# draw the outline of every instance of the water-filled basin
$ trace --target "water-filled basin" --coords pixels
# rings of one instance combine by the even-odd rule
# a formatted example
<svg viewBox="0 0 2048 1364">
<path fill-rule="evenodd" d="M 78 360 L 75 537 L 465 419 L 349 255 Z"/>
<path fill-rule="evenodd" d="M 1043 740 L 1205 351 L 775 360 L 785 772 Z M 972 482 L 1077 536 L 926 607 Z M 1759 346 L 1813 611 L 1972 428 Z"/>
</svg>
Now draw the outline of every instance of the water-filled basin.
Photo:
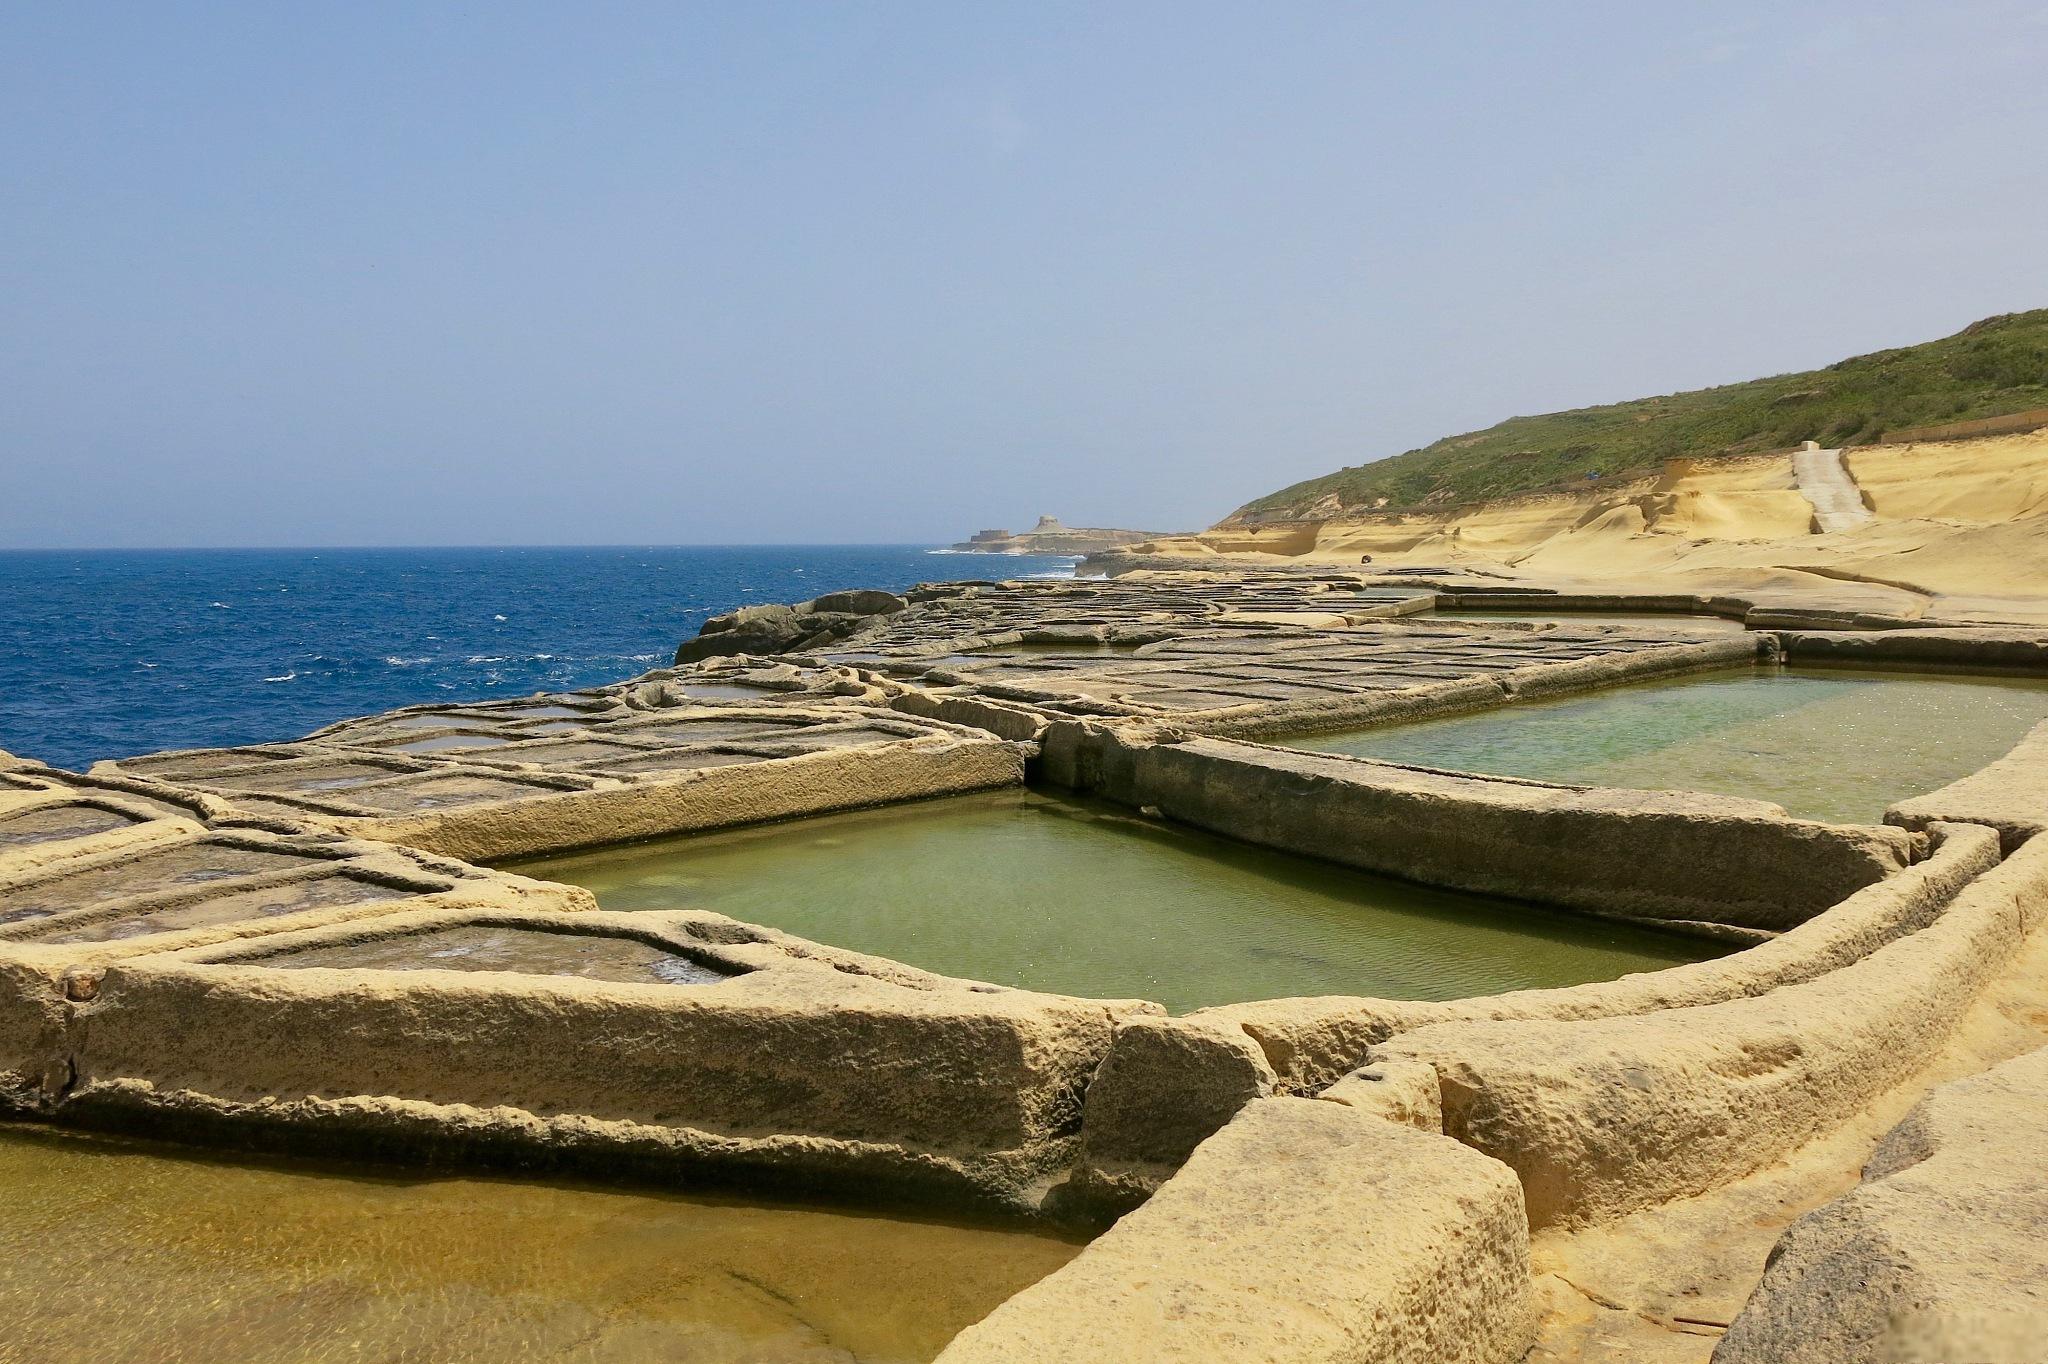
<svg viewBox="0 0 2048 1364">
<path fill-rule="evenodd" d="M 1261 998 L 1338 993 L 1436 999 L 1606 979 L 1714 955 L 1716 944 L 1486 897 L 1429 889 L 1148 820 L 1109 806 L 1015 789 L 517 863 L 521 874 L 588 886 L 608 910 L 701 908 L 951 975 L 1056 993 L 1154 999 L 1175 1010 Z"/>
<path fill-rule="evenodd" d="M 801 1206 L 492 1179 L 393 1175 L 326 1165 L 238 1163 L 170 1147 L 0 1127 L 0 1358 L 67 1364 L 109 1360 L 543 1362 L 621 1364 L 676 1360 L 901 1364 L 930 1360 L 954 1334 L 1073 1256 L 1078 1245 L 1010 1227 L 861 1214 Z"/>
<path fill-rule="evenodd" d="M 1802 817 L 1845 822 L 1876 822 L 1891 802 L 1928 791 L 1968 774 L 2003 755 L 2033 724 L 2048 716 L 2048 680 L 1868 670 L 1760 668 L 1728 670 L 1396 726 L 1272 740 L 1289 746 L 1426 766 L 1590 785 L 1697 790 L 1769 800 Z"/>
</svg>

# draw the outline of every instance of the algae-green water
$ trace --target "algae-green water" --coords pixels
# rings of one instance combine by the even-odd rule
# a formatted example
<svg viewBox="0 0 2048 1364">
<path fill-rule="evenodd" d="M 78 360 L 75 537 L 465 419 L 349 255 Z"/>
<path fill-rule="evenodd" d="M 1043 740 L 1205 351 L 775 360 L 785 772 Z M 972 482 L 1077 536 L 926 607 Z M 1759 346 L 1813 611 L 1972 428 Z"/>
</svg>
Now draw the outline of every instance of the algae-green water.
<svg viewBox="0 0 2048 1364">
<path fill-rule="evenodd" d="M 608 909 L 702 908 L 949 975 L 1056 993 L 1153 999 L 1175 1010 L 1262 998 L 1327 994 L 1438 999 L 1606 979 L 1714 955 L 1712 943 L 1494 899 L 1420 887 L 1140 818 L 1109 806 L 1014 789 L 515 863 L 508 870 L 589 887 Z"/>
<path fill-rule="evenodd" d="M 1723 671 L 1433 720 L 1352 732 L 1273 740 L 1288 746 L 1427 766 L 1578 784 L 1703 791 L 1771 800 L 1797 816 L 1841 822 L 1877 822 L 1889 803 L 1945 785 L 2000 757 L 2035 723 L 2048 717 L 2048 683 L 2038 679 L 1826 668 L 1760 668 Z"/>
<path fill-rule="evenodd" d="M 729 1364 L 904 1364 L 931 1360 L 953 1335 L 1075 1255 L 1078 1244 L 1020 1230 L 773 1204 L 485 1178 L 390 1175 L 321 1166 L 239 1163 L 170 1147 L 0 1126 L 0 1360 L 60 1364 L 106 1361 L 423 1362 L 630 1364 L 683 1361 Z"/>
</svg>

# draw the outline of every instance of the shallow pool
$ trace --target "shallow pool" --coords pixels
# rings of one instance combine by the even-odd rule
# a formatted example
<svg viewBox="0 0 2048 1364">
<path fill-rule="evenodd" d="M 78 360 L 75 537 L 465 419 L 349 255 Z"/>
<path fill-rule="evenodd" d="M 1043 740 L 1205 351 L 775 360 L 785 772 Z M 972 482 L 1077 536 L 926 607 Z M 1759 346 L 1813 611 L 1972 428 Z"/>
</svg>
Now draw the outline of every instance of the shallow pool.
<svg viewBox="0 0 2048 1364">
<path fill-rule="evenodd" d="M 1078 1253 L 1079 1245 L 1025 1231 L 737 1201 L 481 1178 L 408 1177 L 307 1165 L 238 1163 L 172 1148 L 8 1126 L 0 1139 L 0 1358 L 49 1364 L 107 1360 L 250 1361 L 577 1361 L 584 1364 L 679 1360 L 789 1364 L 930 1361 L 953 1335 Z"/>
<path fill-rule="evenodd" d="M 1153 999 L 1175 1010 L 1262 998 L 1339 993 L 1434 1000 L 1603 979 L 1715 955 L 1713 943 L 1482 897 L 1428 889 L 1147 820 L 1095 803 L 1012 790 L 521 862 L 512 871 L 589 887 L 609 909 L 701 908 L 946 974 L 1056 993 Z"/>
<path fill-rule="evenodd" d="M 1688 789 L 1771 800 L 1797 816 L 1845 822 L 1876 822 L 1891 802 L 1935 789 L 2002 756 L 2035 723 L 2048 717 L 2048 682 L 2032 679 L 1835 669 L 1759 668 L 1709 673 L 1459 716 L 1355 732 L 1273 740 L 1284 745 L 1420 765 L 1572 783 L 1658 789 Z"/>
</svg>

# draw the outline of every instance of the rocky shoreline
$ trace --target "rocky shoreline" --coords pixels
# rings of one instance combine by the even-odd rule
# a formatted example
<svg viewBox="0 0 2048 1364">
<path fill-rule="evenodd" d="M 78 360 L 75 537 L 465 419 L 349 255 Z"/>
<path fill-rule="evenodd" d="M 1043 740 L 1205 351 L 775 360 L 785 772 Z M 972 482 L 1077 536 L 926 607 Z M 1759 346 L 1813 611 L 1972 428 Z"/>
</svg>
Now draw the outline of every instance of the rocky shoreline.
<svg viewBox="0 0 2048 1364">
<path fill-rule="evenodd" d="M 2048 632 L 1880 613 L 1856 587 L 1683 596 L 1332 567 L 1163 573 L 1133 566 L 1113 580 L 938 584 L 731 612 L 679 646 L 676 664 L 617 685 L 510 701 L 420 706 L 344 722 L 291 742 L 143 755 L 76 773 L 0 758 L 0 1108 L 18 1119 L 394 1161 L 587 1171 L 873 1202 L 990 1210 L 1107 1233 L 955 1340 L 944 1361 L 1721 1359 L 1920 1357 L 2012 1358 L 2010 1342 L 2040 1338 L 2043 1207 L 2028 1185 L 1983 1174 L 2040 1165 L 2032 1130 L 2048 1099 L 2036 1053 L 2048 1040 L 2048 735 L 1936 791 L 1906 793 L 1873 825 L 1820 823 L 1746 797 L 1566 785 L 1296 751 L 1285 736 L 1482 710 L 1721 668 L 1918 667 L 2048 677 Z M 698 910 L 603 911 L 585 891 L 476 864 L 1027 783 L 1345 867 L 1735 941 L 1732 955 L 1592 984 L 1432 1002 L 1342 996 L 1270 999 L 1173 1015 L 1147 999 L 1080 999 L 952 978 Z M 1435 614 L 1505 601 L 1540 620 L 1493 624 Z M 2015 1120 L 1961 1133 L 1954 1115 L 1988 1101 Z M 1685 611 L 1738 618 L 1744 631 L 1688 633 Z M 1962 1224 L 1940 1210 L 1967 1197 L 1997 1210 Z"/>
</svg>

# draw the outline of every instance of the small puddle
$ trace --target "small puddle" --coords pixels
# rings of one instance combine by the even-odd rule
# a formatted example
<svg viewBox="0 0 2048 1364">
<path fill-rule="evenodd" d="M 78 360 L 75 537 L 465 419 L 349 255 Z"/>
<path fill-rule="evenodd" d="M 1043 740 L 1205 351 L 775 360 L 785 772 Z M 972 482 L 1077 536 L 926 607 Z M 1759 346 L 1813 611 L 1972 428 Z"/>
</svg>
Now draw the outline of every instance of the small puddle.
<svg viewBox="0 0 2048 1364">
<path fill-rule="evenodd" d="M 110 941 L 156 933 L 192 929 L 308 911 L 406 899 L 424 892 L 396 888 L 337 872 L 266 888 L 234 892 L 172 907 L 140 910 L 58 930 L 24 934 L 27 940 L 57 944 Z"/>
<path fill-rule="evenodd" d="M 978 656 L 1013 654 L 1054 656 L 1098 657 L 1122 655 L 1135 651 L 1140 645 L 1134 642 L 1080 641 L 1027 641 L 1003 645 L 989 645 L 970 651 L 969 657 Z"/>
<path fill-rule="evenodd" d="M 2048 680 L 1866 670 L 1757 668 L 1724 671 L 1376 729 L 1272 740 L 1286 746 L 1434 767 L 1577 784 L 1702 791 L 1774 801 L 1796 816 L 1840 822 L 1877 823 L 1889 803 L 1941 787 L 2003 756 L 2033 724 L 2048 717 Z"/>
<path fill-rule="evenodd" d="M 14 922 L 131 896 L 165 894 L 204 885 L 288 870 L 308 869 L 322 865 L 322 858 L 203 841 L 149 852 L 101 866 L 10 890 L 0 908 L 0 923 Z"/>
<path fill-rule="evenodd" d="M 693 699 L 733 700 L 771 702 L 782 694 L 773 690 L 741 684 L 717 683 L 677 683 L 670 686 L 670 690 L 686 698 Z"/>
<path fill-rule="evenodd" d="M 1006 1226 L 921 1220 L 790 1205 L 483 1178 L 408 1177 L 327 1165 L 237 1163 L 175 1148 L 23 1128 L 0 1128 L 0 1358 L 58 1364 L 113 1360 L 433 1361 L 437 1364 L 727 1362 L 753 1364 L 923 1364 L 966 1326 L 1071 1259 L 1079 1245 Z"/>
<path fill-rule="evenodd" d="M 1063 994 L 1154 999 L 1175 1010 L 1262 998 L 1335 993 L 1433 1000 L 1598 980 L 1717 955 L 1717 944 L 1494 899 L 1424 888 L 1142 819 L 1112 807 L 1018 789 L 517 863 L 519 873 L 589 887 L 607 910 L 700 908 L 954 976 Z"/>
<path fill-rule="evenodd" d="M 679 954 L 624 935 L 527 929 L 500 925 L 463 925 L 392 936 L 300 949 L 248 960 L 265 967 L 504 972 L 641 984 L 704 985 L 729 980 L 730 973 L 708 967 Z"/>
<path fill-rule="evenodd" d="M 390 751 L 419 754 L 502 746 L 514 735 L 466 733 L 432 737 L 389 746 Z"/>
<path fill-rule="evenodd" d="M 75 804 L 54 804 L 30 807 L 21 812 L 0 817 L 0 849 L 82 838 L 131 826 L 142 821 L 137 816 L 89 805 Z"/>
</svg>

